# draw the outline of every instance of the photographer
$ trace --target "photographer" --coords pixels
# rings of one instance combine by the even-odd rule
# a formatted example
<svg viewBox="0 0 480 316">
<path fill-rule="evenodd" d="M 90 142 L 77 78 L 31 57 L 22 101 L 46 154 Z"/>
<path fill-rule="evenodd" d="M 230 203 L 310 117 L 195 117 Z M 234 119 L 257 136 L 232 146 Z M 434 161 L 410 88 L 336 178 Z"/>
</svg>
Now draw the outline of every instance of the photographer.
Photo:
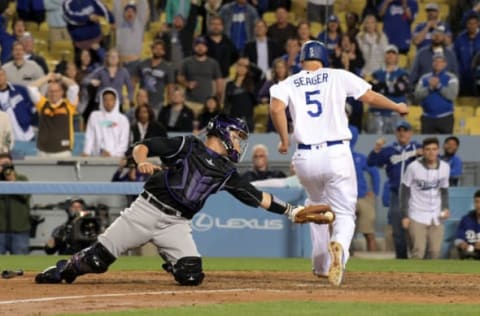
<svg viewBox="0 0 480 316">
<path fill-rule="evenodd" d="M 18 194 L 4 195 L 0 194 L 0 254 L 5 254 L 8 252 L 11 254 L 29 254 L 30 223 L 30 195 L 24 194 Z M 16 172 L 10 154 L 6 153 L 0 153 L 0 181 L 28 181 L 27 177 Z"/>
<path fill-rule="evenodd" d="M 121 159 L 119 163 L 119 167 L 116 171 L 112 177 L 112 182 L 145 182 L 150 175 L 141 173 L 137 170 L 135 162 L 129 154 L 129 157 L 125 157 Z M 136 195 L 127 195 L 127 205 L 131 204 L 136 197 Z"/>
<path fill-rule="evenodd" d="M 87 208 L 83 199 L 76 197 L 69 200 L 67 206 L 66 211 L 68 215 L 67 221 L 63 224 L 55 228 L 52 233 L 50 238 L 45 246 L 45 252 L 48 254 L 53 254 L 57 252 L 61 255 L 72 254 L 92 244 L 97 240 L 97 236 L 102 232 L 100 218 L 96 216 L 94 211 L 86 210 Z"/>
</svg>

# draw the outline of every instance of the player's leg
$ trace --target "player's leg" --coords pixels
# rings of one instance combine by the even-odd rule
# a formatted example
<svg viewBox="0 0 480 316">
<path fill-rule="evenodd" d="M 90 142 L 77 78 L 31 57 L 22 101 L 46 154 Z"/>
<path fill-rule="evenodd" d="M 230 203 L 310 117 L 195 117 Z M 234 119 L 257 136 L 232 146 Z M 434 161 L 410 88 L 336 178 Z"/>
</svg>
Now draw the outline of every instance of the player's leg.
<svg viewBox="0 0 480 316">
<path fill-rule="evenodd" d="M 115 220 L 104 233 L 98 237 L 98 242 L 91 246 L 75 254 L 68 260 L 59 260 L 56 265 L 48 268 L 36 276 L 36 283 L 58 283 L 64 280 L 69 283 L 73 282 L 78 276 L 88 273 L 104 273 L 112 263 L 125 251 L 129 249 L 143 244 L 151 239 L 158 223 L 159 219 L 159 211 L 150 204 L 140 197 Z"/>
<path fill-rule="evenodd" d="M 310 225 L 310 230 L 312 245 L 312 270 L 314 274 L 320 277 L 327 277 L 330 265 L 330 260 L 329 247 L 328 247 L 330 239 L 329 225 L 320 225 L 312 223 Z"/>
<path fill-rule="evenodd" d="M 168 225 L 161 229 L 156 231 L 152 241 L 159 248 L 159 253 L 165 261 L 163 268 L 168 272 L 172 274 L 177 282 L 182 285 L 198 285 L 202 283 L 204 276 L 202 265 L 202 260 L 192 236 L 191 221 L 187 219 L 172 216 L 168 216 Z"/>
<path fill-rule="evenodd" d="M 397 259 L 408 259 L 407 244 L 407 234 L 406 230 L 402 226 L 402 214 L 399 207 L 399 193 L 391 191 L 390 194 L 390 203 L 389 212 L 391 217 L 392 233 L 394 244 L 396 256 Z"/>
</svg>

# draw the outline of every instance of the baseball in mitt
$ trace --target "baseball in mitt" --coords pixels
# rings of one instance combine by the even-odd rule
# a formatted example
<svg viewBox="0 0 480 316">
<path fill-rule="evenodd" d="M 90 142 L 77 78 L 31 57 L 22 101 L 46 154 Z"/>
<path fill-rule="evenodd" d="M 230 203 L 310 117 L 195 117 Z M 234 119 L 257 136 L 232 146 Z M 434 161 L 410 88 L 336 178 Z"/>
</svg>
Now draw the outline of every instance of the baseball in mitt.
<svg viewBox="0 0 480 316">
<path fill-rule="evenodd" d="M 311 205 L 309 206 L 299 206 L 292 210 L 289 217 L 292 222 L 300 224 L 312 222 L 318 224 L 328 224 L 332 223 L 335 219 L 335 214 L 332 210 L 330 206 L 326 205 Z"/>
</svg>

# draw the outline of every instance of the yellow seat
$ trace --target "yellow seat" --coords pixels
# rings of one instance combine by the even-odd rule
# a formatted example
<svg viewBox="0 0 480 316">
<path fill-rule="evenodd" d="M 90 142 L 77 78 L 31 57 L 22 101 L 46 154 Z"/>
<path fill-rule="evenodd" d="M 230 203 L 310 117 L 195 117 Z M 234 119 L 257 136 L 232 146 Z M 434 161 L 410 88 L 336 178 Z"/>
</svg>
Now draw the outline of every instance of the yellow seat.
<svg viewBox="0 0 480 316">
<path fill-rule="evenodd" d="M 475 113 L 475 107 L 470 105 L 455 105 L 454 108 L 454 116 L 458 116 L 462 118 L 471 117 L 473 117 Z"/>
<path fill-rule="evenodd" d="M 276 18 L 275 13 L 270 11 L 271 12 L 265 12 L 262 17 L 263 19 L 266 23 L 269 26 L 275 23 L 276 22 Z"/>
<path fill-rule="evenodd" d="M 73 59 L 74 51 L 74 47 L 72 42 L 70 41 L 56 41 L 51 44 L 50 53 L 53 59 L 62 60 L 67 60 L 72 61 Z"/>
<path fill-rule="evenodd" d="M 315 22 L 311 22 L 310 25 L 310 32 L 313 37 L 317 37 L 319 34 L 323 29 L 323 25 L 321 23 Z"/>
<path fill-rule="evenodd" d="M 413 131 L 418 133 L 420 130 L 421 125 L 421 121 L 420 119 L 423 113 L 423 110 L 421 106 L 417 105 L 413 105 L 409 106 L 409 112 L 406 118 L 407 121 L 412 125 Z"/>
<path fill-rule="evenodd" d="M 269 105 L 267 104 L 258 104 L 254 109 L 254 114 L 255 132 L 257 133 L 266 132 L 268 122 L 269 112 Z"/>
<path fill-rule="evenodd" d="M 479 106 L 477 107 L 476 107 L 475 111 L 475 115 L 476 117 L 480 117 L 480 106 Z"/>
<path fill-rule="evenodd" d="M 348 11 L 357 13 L 360 17 L 366 4 L 366 0 L 356 0 L 354 1 L 350 1 L 347 7 L 348 7 Z"/>
<path fill-rule="evenodd" d="M 480 135 L 480 118 L 478 117 L 469 117 L 465 119 L 465 129 L 467 134 L 472 135 Z"/>
<path fill-rule="evenodd" d="M 399 67 L 404 68 L 408 68 L 409 62 L 408 56 L 401 54 L 398 55 L 399 59 L 398 63 Z"/>
<path fill-rule="evenodd" d="M 477 97 L 458 97 L 456 101 L 457 104 L 461 106 L 466 106 L 464 105 L 471 106 L 475 106 L 479 104 L 480 103 L 480 99 Z"/>
</svg>

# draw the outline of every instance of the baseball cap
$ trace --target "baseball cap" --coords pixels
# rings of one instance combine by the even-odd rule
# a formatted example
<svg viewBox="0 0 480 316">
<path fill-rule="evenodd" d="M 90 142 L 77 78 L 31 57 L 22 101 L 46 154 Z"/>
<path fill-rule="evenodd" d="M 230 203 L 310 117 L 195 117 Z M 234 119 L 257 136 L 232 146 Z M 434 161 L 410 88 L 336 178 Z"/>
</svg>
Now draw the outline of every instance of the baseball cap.
<svg viewBox="0 0 480 316">
<path fill-rule="evenodd" d="M 432 57 L 432 60 L 434 60 L 438 58 L 446 59 L 445 58 L 445 56 L 443 52 L 435 52 Z"/>
<path fill-rule="evenodd" d="M 396 46 L 392 44 L 391 44 L 387 46 L 384 51 L 386 53 L 393 51 L 394 52 L 397 54 L 399 53 L 397 46 Z"/>
<path fill-rule="evenodd" d="M 124 10 L 130 9 L 130 8 L 134 10 L 135 12 L 137 9 L 137 7 L 135 2 L 130 2 L 126 4 L 124 8 Z"/>
<path fill-rule="evenodd" d="M 207 41 L 206 41 L 205 37 L 200 36 L 196 38 L 195 39 L 193 45 L 194 46 L 198 45 L 199 44 L 207 45 Z"/>
<path fill-rule="evenodd" d="M 398 122 L 396 126 L 396 130 L 400 130 L 398 129 L 402 128 L 406 130 L 411 130 L 412 128 L 411 124 L 406 121 L 402 121 Z"/>
<path fill-rule="evenodd" d="M 330 15 L 328 18 L 328 22 L 339 22 L 339 20 L 337 16 L 335 15 Z"/>
<path fill-rule="evenodd" d="M 428 11 L 439 11 L 439 7 L 437 3 L 429 3 L 425 6 L 425 10 Z"/>
</svg>

